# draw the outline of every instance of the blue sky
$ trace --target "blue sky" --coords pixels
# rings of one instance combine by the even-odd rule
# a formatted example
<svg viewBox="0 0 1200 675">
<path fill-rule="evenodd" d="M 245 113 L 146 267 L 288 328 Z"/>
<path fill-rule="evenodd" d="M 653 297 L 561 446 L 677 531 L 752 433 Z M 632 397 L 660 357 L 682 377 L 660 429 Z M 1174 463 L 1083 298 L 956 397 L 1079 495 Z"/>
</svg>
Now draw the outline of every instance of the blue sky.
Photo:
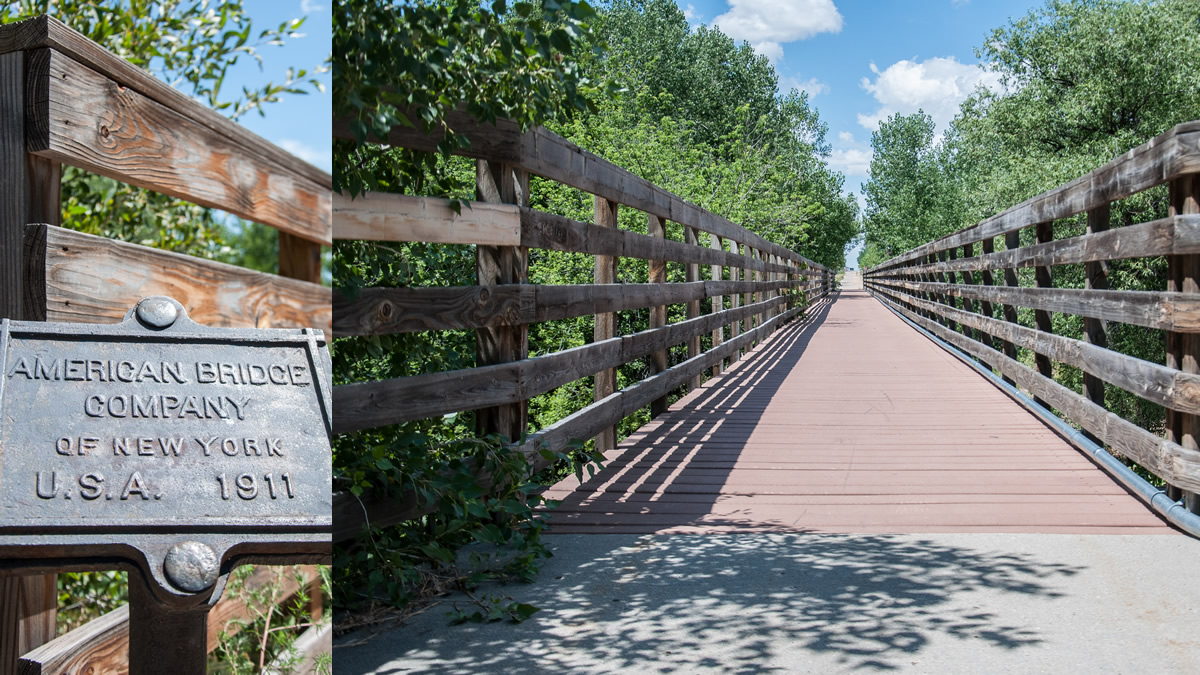
<svg viewBox="0 0 1200 675">
<path fill-rule="evenodd" d="M 264 46 L 258 49 L 264 60 L 261 71 L 255 59 L 241 58 L 235 68 L 228 73 L 222 91 L 239 92 L 243 85 L 254 88 L 260 87 L 269 82 L 280 83 L 285 81 L 288 67 L 311 71 L 321 64 L 331 51 L 332 21 L 330 9 L 333 0 L 245 0 L 244 7 L 253 22 L 256 33 L 264 29 L 277 27 L 283 21 L 304 16 L 308 17 L 300 31 L 305 37 L 286 41 L 283 46 Z M 326 171 L 331 171 L 331 124 L 330 73 L 325 73 L 319 77 L 325 83 L 326 91 L 300 95 L 285 94 L 280 101 L 264 106 L 265 118 L 251 112 L 239 119 L 239 123 L 259 135 Z"/>
<path fill-rule="evenodd" d="M 886 116 L 924 109 L 938 124 L 939 135 L 956 111 L 959 103 L 978 85 L 993 86 L 996 78 L 978 67 L 974 51 L 992 31 L 1044 4 L 1037 0 L 676 0 L 693 24 L 715 25 L 738 41 L 747 41 L 772 60 L 780 77 L 781 89 L 797 88 L 809 91 L 810 101 L 828 127 L 833 152 L 829 160 L 832 167 L 846 174 L 846 190 L 858 194 L 868 172 L 871 133 Z M 856 266 L 857 248 L 847 254 L 847 265 Z"/>
</svg>

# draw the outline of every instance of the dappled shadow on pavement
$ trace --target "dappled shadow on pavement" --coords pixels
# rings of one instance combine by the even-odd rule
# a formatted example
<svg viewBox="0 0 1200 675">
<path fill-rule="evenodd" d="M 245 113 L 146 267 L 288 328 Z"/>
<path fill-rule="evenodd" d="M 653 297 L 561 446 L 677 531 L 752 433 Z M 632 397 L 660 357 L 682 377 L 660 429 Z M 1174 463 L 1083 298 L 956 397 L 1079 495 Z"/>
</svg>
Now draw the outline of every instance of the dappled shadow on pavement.
<svg viewBox="0 0 1200 675">
<path fill-rule="evenodd" d="M 1038 629 L 1000 617 L 983 598 L 1001 598 L 1009 605 L 1035 598 L 1050 602 L 1064 595 L 1056 583 L 1084 569 L 1035 557 L 947 543 L 941 538 L 904 535 L 763 534 L 696 536 L 563 535 L 550 538 L 557 552 L 535 584 L 503 587 L 500 592 L 544 609 L 526 623 L 447 627 L 444 611 L 432 610 L 409 626 L 395 629 L 360 646 L 334 650 L 339 672 L 403 672 L 422 671 L 476 673 L 645 671 L 658 673 L 800 671 L 878 672 L 903 668 L 934 640 L 961 641 L 965 648 L 1010 651 L 1040 645 Z"/>
</svg>

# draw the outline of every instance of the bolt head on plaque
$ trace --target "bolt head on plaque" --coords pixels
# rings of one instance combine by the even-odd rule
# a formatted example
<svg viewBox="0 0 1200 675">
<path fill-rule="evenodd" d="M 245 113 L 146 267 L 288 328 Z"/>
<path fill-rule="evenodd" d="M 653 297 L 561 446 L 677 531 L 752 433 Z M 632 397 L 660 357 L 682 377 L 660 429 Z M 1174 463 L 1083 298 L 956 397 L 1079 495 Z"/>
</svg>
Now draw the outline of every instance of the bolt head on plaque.
<svg viewBox="0 0 1200 675">
<path fill-rule="evenodd" d="M 215 583 L 219 575 L 219 561 L 214 549 L 202 543 L 193 541 L 184 541 L 176 544 L 169 549 L 164 559 L 164 570 L 169 581 L 179 589 L 189 592 L 196 593 L 208 588 Z"/>
<path fill-rule="evenodd" d="M 164 329 L 172 325 L 178 317 L 178 311 L 175 303 L 165 296 L 153 296 L 142 299 L 138 304 L 136 310 L 136 316 L 143 325 L 155 329 Z"/>
</svg>

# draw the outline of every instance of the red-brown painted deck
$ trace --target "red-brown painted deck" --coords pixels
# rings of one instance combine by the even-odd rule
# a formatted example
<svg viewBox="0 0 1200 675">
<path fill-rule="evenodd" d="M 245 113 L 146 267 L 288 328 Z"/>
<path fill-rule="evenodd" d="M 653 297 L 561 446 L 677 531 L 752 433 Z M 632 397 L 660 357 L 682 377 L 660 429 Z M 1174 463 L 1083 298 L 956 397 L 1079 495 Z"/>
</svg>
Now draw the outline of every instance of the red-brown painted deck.
<svg viewBox="0 0 1200 675">
<path fill-rule="evenodd" d="M 1166 533 L 1174 531 L 1088 459 L 972 369 L 918 333 L 862 291 L 842 291 L 835 300 L 814 308 L 806 319 L 780 331 L 726 373 L 685 397 L 610 453 L 606 468 L 582 484 L 571 478 L 549 489 L 545 496 L 564 501 L 551 514 L 552 532 L 688 533 L 741 531 L 904 532 Z"/>
</svg>

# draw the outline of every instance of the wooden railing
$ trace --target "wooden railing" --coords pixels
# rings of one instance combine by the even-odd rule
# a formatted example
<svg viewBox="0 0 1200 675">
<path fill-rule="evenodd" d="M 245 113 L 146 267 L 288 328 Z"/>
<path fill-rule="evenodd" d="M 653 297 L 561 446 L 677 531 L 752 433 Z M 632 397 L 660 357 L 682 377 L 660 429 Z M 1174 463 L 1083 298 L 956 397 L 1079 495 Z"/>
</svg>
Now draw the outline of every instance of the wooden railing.
<svg viewBox="0 0 1200 675">
<path fill-rule="evenodd" d="M 1173 499 L 1184 497 L 1190 511 L 1200 512 L 1200 326 L 1200 121 L 1181 125 L 1072 182 L 1028 200 L 982 222 L 911 250 L 864 272 L 865 288 L 921 327 L 986 364 L 1104 444 L 1163 478 Z M 1161 291 L 1112 290 L 1107 287 L 1108 261 L 1166 256 L 1168 269 L 1166 287 Z M 1166 331 L 1167 363 L 1160 365 L 1107 348 L 1107 321 Z M 1112 202 L 1169 183 L 1169 208 L 1167 218 L 1109 229 Z M 1165 438 L 1105 409 L 1105 387 L 1110 384 L 1166 408 Z M 1053 334 L 1051 314 L 1057 312 L 1083 318 L 1083 340 Z M 1052 266 L 1084 264 L 1083 288 L 1055 287 Z M 1086 213 L 1086 233 L 1055 241 L 1053 221 Z M 1082 394 L 1054 381 L 1053 361 L 1083 370 Z M 1017 268 L 1034 268 L 1034 286 L 1020 286 Z M 1032 350 L 1034 368 L 1018 360 L 1017 348 Z M 1017 308 L 1033 309 L 1033 325 L 1020 323 Z M 1020 232 L 1032 227 L 1035 243 L 1022 246 Z M 996 251 L 995 238 L 1004 236 L 1004 250 Z"/>
<path fill-rule="evenodd" d="M 0 26 L 0 317 L 67 322 L 116 322 L 143 297 L 167 294 L 182 303 L 194 321 L 212 326 L 331 329 L 331 290 L 321 285 L 320 246 L 331 244 L 331 177 L 112 54 L 52 17 L 42 17 Z M 279 276 L 60 228 L 60 191 L 63 164 L 244 217 L 279 230 Z M 55 575 L 0 576 L 0 674 L 15 672 L 18 657 L 45 643 L 41 656 L 70 652 L 71 662 L 102 655 L 108 664 L 127 661 L 128 639 L 112 615 L 53 640 L 57 597 Z M 117 636 L 99 646 L 93 638 L 98 626 Z M 65 672 L 50 666 L 29 672 Z M 83 569 L 96 569 L 99 563 L 81 564 Z"/>
<path fill-rule="evenodd" d="M 477 330 L 476 368 L 338 386 L 334 390 L 334 433 L 344 433 L 467 410 L 478 410 L 479 431 L 519 441 L 533 471 L 546 465 L 538 449 L 562 450 L 572 439 L 592 439 L 602 451 L 616 446 L 615 425 L 648 405 L 654 415 L 666 409 L 668 394 L 683 386 L 697 387 L 705 370 L 714 374 L 832 288 L 829 269 L 686 201 L 542 128 L 523 132 L 510 121 L 482 125 L 457 112 L 447 120 L 455 132 L 468 136 L 471 148 L 460 153 L 477 159 L 477 200 L 455 212 L 446 200 L 380 193 L 334 199 L 335 238 L 476 245 L 477 285 L 461 287 L 370 288 L 351 298 L 334 293 L 334 337 L 436 330 Z M 334 497 L 335 541 L 355 536 L 366 522 L 381 527 L 414 517 L 430 507 L 412 497 L 362 502 L 342 492 Z M 595 377 L 593 404 L 526 437 L 528 399 L 590 375 Z M 595 255 L 594 285 L 541 285 L 527 283 L 530 247 Z M 584 223 L 529 208 L 529 175 L 541 176 L 593 195 L 594 223 Z M 593 343 L 528 359 L 527 324 L 594 314 Z M 614 387 L 616 367 L 649 356 L 654 375 L 618 391 Z M 649 284 L 615 284 L 616 260 L 621 257 L 647 260 Z M 650 330 L 623 336 L 615 334 L 615 312 L 650 308 Z M 390 145 L 432 152 L 440 139 L 398 127 L 385 140 Z M 647 235 L 616 229 L 617 209 L 626 206 L 647 214 Z M 669 325 L 666 305 L 685 303 L 687 320 Z M 667 283 L 667 264 L 683 264 L 686 282 Z M 668 366 L 668 349 L 687 343 L 687 360 Z M 683 225 L 684 242 L 666 239 L 667 220 Z M 334 137 L 351 139 L 348 122 L 334 119 Z M 701 352 L 701 335 L 712 335 L 711 349 Z M 701 300 L 711 298 L 711 313 L 701 315 Z"/>
</svg>

